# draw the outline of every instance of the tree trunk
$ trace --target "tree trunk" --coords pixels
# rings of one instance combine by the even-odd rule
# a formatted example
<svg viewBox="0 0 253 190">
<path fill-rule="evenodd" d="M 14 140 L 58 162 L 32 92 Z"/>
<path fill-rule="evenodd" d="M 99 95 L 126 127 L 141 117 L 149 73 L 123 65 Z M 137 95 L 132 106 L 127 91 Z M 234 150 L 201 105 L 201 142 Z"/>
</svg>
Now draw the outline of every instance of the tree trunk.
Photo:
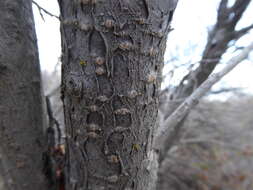
<svg viewBox="0 0 253 190">
<path fill-rule="evenodd" d="M 0 182 L 5 190 L 32 190 L 36 189 L 39 190 L 46 189 L 44 178 L 42 172 L 43 128 L 44 123 L 43 116 L 41 83 L 37 44 L 33 18 L 31 1 L 27 0 L 1 0 L 0 3 Z"/>
<path fill-rule="evenodd" d="M 61 15 L 61 28 L 63 53 L 62 60 L 63 65 L 62 72 L 62 95 L 64 105 L 66 132 L 67 137 L 66 141 L 65 186 L 65 190 L 89 189 L 93 190 L 112 189 L 119 190 L 123 189 L 146 190 L 154 188 L 156 162 L 152 161 L 155 154 L 151 150 L 158 105 L 158 92 L 160 88 L 161 72 L 163 65 L 163 57 L 165 49 L 166 37 L 170 29 L 169 25 L 177 1 L 163 0 L 147 0 L 129 1 L 113 0 L 109 1 L 97 0 L 59 0 Z"/>
</svg>

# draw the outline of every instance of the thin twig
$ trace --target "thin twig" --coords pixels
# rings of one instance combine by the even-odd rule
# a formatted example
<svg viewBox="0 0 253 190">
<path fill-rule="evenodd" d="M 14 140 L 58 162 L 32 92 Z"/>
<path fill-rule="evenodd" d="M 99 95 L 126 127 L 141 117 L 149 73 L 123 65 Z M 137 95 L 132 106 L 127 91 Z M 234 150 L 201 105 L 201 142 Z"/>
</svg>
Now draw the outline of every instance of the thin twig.
<svg viewBox="0 0 253 190">
<path fill-rule="evenodd" d="M 61 144 L 62 133 L 61 131 L 59 122 L 54 118 L 53 113 L 53 112 L 50 100 L 48 96 L 46 98 L 47 111 L 49 122 L 49 129 L 50 127 L 53 131 L 54 129 L 54 125 L 57 131 L 57 144 Z"/>
<path fill-rule="evenodd" d="M 44 17 L 43 16 L 42 11 L 48 15 L 52 17 L 54 17 L 58 19 L 59 20 L 61 19 L 57 16 L 51 13 L 42 7 L 36 2 L 32 0 L 32 2 L 38 9 L 41 16 L 44 21 L 45 21 Z"/>
</svg>

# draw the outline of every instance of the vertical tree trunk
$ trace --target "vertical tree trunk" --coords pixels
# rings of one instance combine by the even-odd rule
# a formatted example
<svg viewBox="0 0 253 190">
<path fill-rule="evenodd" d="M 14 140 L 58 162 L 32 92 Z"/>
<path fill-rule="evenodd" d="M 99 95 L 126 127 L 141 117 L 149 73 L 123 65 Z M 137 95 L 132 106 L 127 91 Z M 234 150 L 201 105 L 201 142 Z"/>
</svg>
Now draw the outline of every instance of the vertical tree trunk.
<svg viewBox="0 0 253 190">
<path fill-rule="evenodd" d="M 41 155 L 42 151 L 43 135 L 43 116 L 40 70 L 39 65 L 38 54 L 31 1 L 29 0 L 1 0 L 0 3 L 0 177 L 0 181 L 4 183 L 4 189 L 11 190 L 39 190 L 46 189 L 43 175 L 42 174 L 42 159 Z"/>
<path fill-rule="evenodd" d="M 151 149 L 158 106 L 158 91 L 160 87 L 162 66 L 166 40 L 176 1 L 164 0 L 140 0 L 136 1 L 118 0 L 59 0 L 61 15 L 61 28 L 63 53 L 62 88 L 67 138 L 67 144 L 65 176 L 65 190 L 90 189 L 94 190 L 111 189 L 119 190 L 123 189 L 146 190 L 153 188 L 155 175 L 152 171 L 156 165 L 152 162 L 154 154 Z"/>
</svg>

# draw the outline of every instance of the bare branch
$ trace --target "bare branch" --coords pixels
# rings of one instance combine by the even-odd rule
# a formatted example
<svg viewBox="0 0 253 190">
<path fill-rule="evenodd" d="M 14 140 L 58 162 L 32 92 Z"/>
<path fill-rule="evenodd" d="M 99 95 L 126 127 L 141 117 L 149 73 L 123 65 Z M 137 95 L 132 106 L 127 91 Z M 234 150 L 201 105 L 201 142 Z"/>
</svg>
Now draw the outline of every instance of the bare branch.
<svg viewBox="0 0 253 190">
<path fill-rule="evenodd" d="M 199 65 L 195 70 L 189 72 L 182 80 L 182 81 L 178 87 L 176 87 L 174 95 L 175 98 L 185 98 L 191 95 L 195 87 L 201 85 L 208 77 L 213 71 L 218 63 L 219 63 L 222 56 L 228 48 L 228 44 L 232 41 L 236 41 L 250 30 L 253 26 L 251 25 L 242 29 L 238 31 L 235 31 L 235 27 L 248 6 L 251 0 L 237 0 L 231 8 L 228 8 L 228 0 L 222 0 L 219 5 L 217 19 L 216 23 L 211 31 L 208 36 L 208 40 Z M 204 61 L 209 60 L 211 61 Z"/>
<path fill-rule="evenodd" d="M 235 39 L 239 39 L 240 38 L 244 35 L 248 33 L 252 28 L 253 30 L 253 24 L 251 25 L 250 25 L 246 27 L 241 29 L 242 30 L 236 31 L 234 33 Z"/>
<path fill-rule="evenodd" d="M 211 92 L 207 94 L 209 95 L 218 94 L 232 92 L 237 92 L 241 90 L 242 90 L 242 88 L 236 87 L 232 88 L 232 87 L 228 88 L 222 88 L 218 90 L 214 90 L 210 91 Z"/>
<path fill-rule="evenodd" d="M 234 27 L 235 27 L 237 23 L 241 18 L 246 9 L 251 1 L 252 0 L 236 0 L 234 4 L 231 9 L 233 14 L 234 14 L 233 18 L 230 20 L 234 23 Z"/>
<path fill-rule="evenodd" d="M 58 92 L 59 94 L 61 86 L 60 85 L 56 86 L 53 90 L 50 90 L 52 91 L 48 93 L 47 96 L 47 97 L 51 98 L 49 97 L 55 96 Z"/>
<path fill-rule="evenodd" d="M 57 133 L 57 140 L 56 138 L 57 142 L 56 141 L 57 145 L 61 144 L 62 134 L 60 127 L 60 125 L 58 121 L 57 121 L 53 115 L 53 113 L 51 103 L 49 97 L 46 97 L 47 112 L 49 121 L 49 128 L 55 132 L 53 133 Z"/>
<path fill-rule="evenodd" d="M 52 17 L 54 17 L 59 20 L 60 20 L 59 16 L 57 16 L 51 13 L 39 5 L 37 2 L 33 1 L 32 2 L 38 9 L 41 16 L 44 21 L 45 21 L 44 17 L 42 13 L 43 12 Z"/>
<path fill-rule="evenodd" d="M 218 12 L 217 20 L 219 21 L 220 20 L 225 20 L 227 18 L 228 14 L 227 3 L 228 5 L 228 0 L 222 0 L 219 5 Z"/>
<path fill-rule="evenodd" d="M 169 139 L 173 136 L 173 132 L 180 130 L 177 128 L 182 128 L 182 125 L 178 125 L 186 116 L 190 111 L 198 102 L 211 88 L 211 87 L 221 79 L 241 62 L 247 58 L 250 52 L 253 48 L 253 43 L 250 44 L 250 45 L 242 50 L 240 54 L 232 58 L 227 64 L 220 72 L 210 75 L 207 80 L 200 85 L 192 94 L 192 95 L 185 100 L 165 121 L 163 126 L 162 129 L 164 129 L 156 139 L 155 144 L 155 148 L 159 149 L 163 148 L 163 150 L 165 150 L 160 153 L 163 154 L 168 151 L 168 150 L 171 145 L 163 143 L 168 141 L 166 140 Z M 161 155 L 161 161 L 164 157 L 164 155 Z"/>
</svg>

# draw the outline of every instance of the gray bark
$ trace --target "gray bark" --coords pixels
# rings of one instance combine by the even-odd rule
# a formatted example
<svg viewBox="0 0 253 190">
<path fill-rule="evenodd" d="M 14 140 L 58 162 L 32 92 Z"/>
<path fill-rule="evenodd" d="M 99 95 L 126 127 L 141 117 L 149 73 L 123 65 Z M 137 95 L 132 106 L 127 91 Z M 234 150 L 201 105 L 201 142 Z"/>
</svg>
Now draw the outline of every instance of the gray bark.
<svg viewBox="0 0 253 190">
<path fill-rule="evenodd" d="M 9 190 L 32 190 L 36 189 L 39 190 L 46 189 L 45 181 L 42 172 L 43 131 L 43 116 L 41 83 L 37 44 L 34 25 L 31 2 L 30 0 L 1 0 L 0 3 L 0 182 L 3 188 Z"/>
<path fill-rule="evenodd" d="M 156 154 L 151 150 L 158 107 L 158 93 L 160 86 L 166 37 L 170 29 L 169 25 L 176 5 L 176 1 L 164 0 L 149 0 L 129 1 L 113 0 L 109 1 L 91 0 L 59 0 L 61 15 L 61 28 L 63 53 L 62 60 L 62 92 L 65 116 L 66 134 L 66 155 L 64 175 L 65 179 L 65 190 L 88 189 L 96 190 L 109 189 L 122 190 L 120 189 L 146 190 L 154 188 L 156 173 L 151 171 L 158 166 L 153 161 Z"/>
</svg>

